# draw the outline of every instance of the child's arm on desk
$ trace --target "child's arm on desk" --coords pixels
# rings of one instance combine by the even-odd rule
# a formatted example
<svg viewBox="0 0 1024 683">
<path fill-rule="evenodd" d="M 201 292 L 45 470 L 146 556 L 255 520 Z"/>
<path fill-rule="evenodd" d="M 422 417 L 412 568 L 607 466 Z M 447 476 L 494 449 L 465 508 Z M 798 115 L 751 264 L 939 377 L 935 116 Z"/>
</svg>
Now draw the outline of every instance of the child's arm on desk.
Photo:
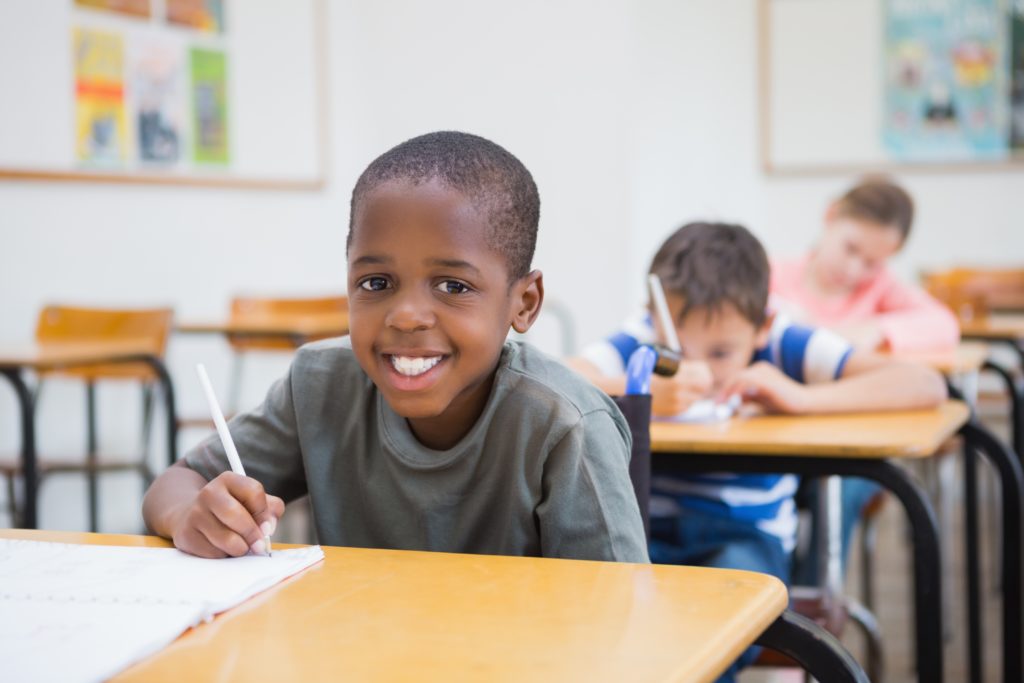
<svg viewBox="0 0 1024 683">
<path fill-rule="evenodd" d="M 945 382 L 937 371 L 923 365 L 893 360 L 877 354 L 855 351 L 844 366 L 841 377 L 835 381 L 809 385 L 801 384 L 791 379 L 775 366 L 762 362 L 750 366 L 736 376 L 721 392 L 720 398 L 738 394 L 748 401 L 759 403 L 771 411 L 794 414 L 808 414 L 919 409 L 934 407 L 946 399 L 947 394 Z"/>
<path fill-rule="evenodd" d="M 258 555 L 265 535 L 272 534 L 278 518 L 284 513 L 283 499 L 265 493 L 262 485 L 254 479 L 225 471 L 210 482 L 180 461 L 160 475 L 146 493 L 143 503 L 143 518 L 151 531 L 173 541 L 177 548 L 194 555 L 210 558 L 245 555 L 252 549 Z M 262 524 L 270 524 L 269 531 L 260 528 Z"/>
<path fill-rule="evenodd" d="M 686 411 L 695 401 L 706 397 L 711 389 L 713 382 L 711 371 L 704 362 L 682 361 L 675 376 L 669 378 L 653 375 L 651 379 L 652 413 L 657 416 L 666 417 L 675 416 Z M 625 391 L 625 374 L 610 376 L 604 374 L 591 362 L 583 358 L 570 358 L 565 361 L 569 367 L 583 376 L 609 395 L 623 395 Z"/>
</svg>

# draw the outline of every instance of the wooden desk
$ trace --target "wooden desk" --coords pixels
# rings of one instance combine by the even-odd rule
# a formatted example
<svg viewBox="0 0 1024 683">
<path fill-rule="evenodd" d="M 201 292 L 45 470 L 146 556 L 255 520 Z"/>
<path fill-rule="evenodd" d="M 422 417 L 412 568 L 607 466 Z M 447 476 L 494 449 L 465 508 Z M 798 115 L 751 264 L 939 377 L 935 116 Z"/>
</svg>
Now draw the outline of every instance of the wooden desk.
<svg viewBox="0 0 1024 683">
<path fill-rule="evenodd" d="M 11 384 L 18 400 L 22 435 L 21 464 L 25 486 L 25 507 L 22 523 L 30 529 L 37 526 L 37 496 L 38 478 L 33 398 L 22 374 L 27 370 L 53 370 L 96 365 L 135 363 L 146 363 L 153 369 L 161 386 L 167 410 L 167 442 L 169 462 L 173 464 L 177 450 L 177 423 L 173 384 L 157 349 L 153 348 L 152 344 L 128 341 L 109 342 L 34 344 L 0 347 L 0 372 Z"/>
<path fill-rule="evenodd" d="M 1004 643 L 1004 666 L 1007 681 L 1022 680 L 1021 642 L 1021 522 L 1024 487 L 1018 464 L 1005 448 L 971 420 L 969 408 L 960 401 L 950 401 L 935 410 L 876 414 L 821 416 L 765 416 L 735 419 L 717 425 L 702 425 L 654 422 L 651 427 L 652 464 L 660 472 L 681 473 L 724 471 L 854 476 L 871 478 L 890 490 L 904 506 L 913 530 L 914 550 L 916 649 L 919 680 L 929 683 L 943 681 L 941 585 L 938 531 L 932 506 L 924 492 L 908 473 L 893 461 L 903 458 L 930 457 L 946 439 L 959 432 L 966 439 L 965 460 L 972 465 L 977 452 L 985 454 L 1000 475 L 1004 507 L 1003 559 L 1004 593 L 1003 617 Z M 976 621 L 980 598 L 973 583 L 969 590 L 972 641 L 977 641 L 972 656 L 980 650 L 980 621 Z M 967 481 L 968 507 L 976 506 L 976 481 Z"/>
<path fill-rule="evenodd" d="M 296 347 L 313 340 L 349 334 L 349 322 L 347 313 L 315 315 L 248 317 L 244 320 L 204 321 L 189 321 L 178 323 L 175 327 L 176 332 L 187 334 L 219 334 L 231 337 L 248 338 L 276 338 L 288 341 Z"/>
<path fill-rule="evenodd" d="M 893 354 L 894 358 L 923 364 L 935 369 L 947 377 L 979 372 L 988 360 L 990 349 L 987 344 L 979 342 L 961 342 L 954 350 L 945 352 L 918 352 Z"/>
<path fill-rule="evenodd" d="M 789 600 L 784 586 L 775 577 L 747 572 L 686 567 L 324 547 L 326 561 L 184 635 L 166 649 L 112 679 L 118 683 L 200 681 L 438 680 L 523 681 L 713 681 L 733 660 L 783 613 Z M 166 546 L 167 542 L 151 537 L 5 530 L 0 536 L 77 543 Z"/>
<path fill-rule="evenodd" d="M 968 321 L 961 321 L 961 336 L 966 339 L 979 339 L 993 341 L 1008 341 L 1016 343 L 1024 342 L 1024 314 L 1003 314 L 998 313 Z"/>
</svg>

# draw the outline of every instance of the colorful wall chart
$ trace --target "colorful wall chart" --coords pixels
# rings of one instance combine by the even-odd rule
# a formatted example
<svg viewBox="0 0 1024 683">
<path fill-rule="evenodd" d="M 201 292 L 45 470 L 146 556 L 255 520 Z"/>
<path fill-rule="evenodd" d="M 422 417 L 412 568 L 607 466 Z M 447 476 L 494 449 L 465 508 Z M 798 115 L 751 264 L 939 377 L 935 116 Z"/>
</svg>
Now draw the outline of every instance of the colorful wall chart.
<svg viewBox="0 0 1024 683">
<path fill-rule="evenodd" d="M 75 90 L 76 159 L 83 162 L 102 164 L 119 164 L 125 161 L 128 147 L 124 98 L 123 65 L 123 41 L 119 35 L 103 31 L 76 28 L 73 32 L 73 43 Z"/>
<path fill-rule="evenodd" d="M 193 157 L 197 163 L 215 163 L 226 164 L 229 160 L 228 114 L 226 82 L 227 75 L 226 58 L 222 51 L 193 48 L 190 52 L 192 95 Z"/>
<path fill-rule="evenodd" d="M 897 160 L 940 161 L 1003 158 L 1009 153 L 1010 104 L 1007 95 L 1009 66 L 1005 8 L 999 0 L 886 0 L 884 11 L 885 25 L 883 140 L 885 147 Z"/>
</svg>

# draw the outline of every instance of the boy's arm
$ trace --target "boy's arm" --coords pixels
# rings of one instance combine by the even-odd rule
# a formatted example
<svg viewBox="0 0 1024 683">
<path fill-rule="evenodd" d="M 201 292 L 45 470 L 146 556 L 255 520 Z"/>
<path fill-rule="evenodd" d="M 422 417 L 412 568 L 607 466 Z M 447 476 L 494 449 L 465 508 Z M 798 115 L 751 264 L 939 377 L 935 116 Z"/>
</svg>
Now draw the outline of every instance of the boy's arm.
<svg viewBox="0 0 1024 683">
<path fill-rule="evenodd" d="M 295 368 L 294 362 L 287 375 L 273 385 L 262 405 L 250 413 L 235 417 L 228 424 L 248 476 L 232 474 L 219 438 L 215 433 L 195 447 L 178 463 L 161 474 L 147 492 L 143 502 L 143 515 L 146 523 L 153 532 L 172 540 L 179 549 L 205 557 L 239 556 L 251 549 L 258 554 L 261 547 L 252 545 L 271 533 L 284 507 L 283 499 L 291 499 L 306 492 L 290 382 Z M 270 531 L 261 533 L 260 524 L 269 524 Z M 281 496 L 266 494 L 263 487 Z"/>
<path fill-rule="evenodd" d="M 947 398 L 946 384 L 938 372 L 923 365 L 899 361 L 869 352 L 854 351 L 844 366 L 840 378 L 834 381 L 808 385 L 801 384 L 789 378 L 774 366 L 767 363 L 754 364 L 738 375 L 722 392 L 723 398 L 736 393 L 775 411 L 794 414 L 807 414 L 922 409 L 936 406 Z"/>
<path fill-rule="evenodd" d="M 565 435 L 548 455 L 543 474 L 543 497 L 536 510 L 540 528 L 542 556 L 549 557 L 647 563 L 648 559 L 646 540 L 636 499 L 629 474 L 629 435 L 623 432 L 609 411 L 597 411 L 584 415 Z"/>
<path fill-rule="evenodd" d="M 705 363 L 690 361 L 682 361 L 675 376 L 669 378 L 653 375 L 651 379 L 652 412 L 655 416 L 672 417 L 684 412 L 696 401 L 706 397 L 710 391 L 713 383 L 713 378 L 709 368 Z M 625 394 L 625 374 L 606 375 L 600 371 L 598 367 L 585 358 L 576 357 L 565 360 L 566 365 L 588 379 L 596 386 L 610 396 L 619 396 Z"/>
<path fill-rule="evenodd" d="M 919 288 L 905 284 L 890 276 L 885 290 L 878 302 L 878 313 L 863 322 L 835 328 L 839 332 L 849 339 L 859 348 L 872 349 L 885 349 L 896 352 L 935 351 L 948 350 L 955 347 L 960 337 L 959 324 L 955 316 L 947 307 Z"/>
</svg>

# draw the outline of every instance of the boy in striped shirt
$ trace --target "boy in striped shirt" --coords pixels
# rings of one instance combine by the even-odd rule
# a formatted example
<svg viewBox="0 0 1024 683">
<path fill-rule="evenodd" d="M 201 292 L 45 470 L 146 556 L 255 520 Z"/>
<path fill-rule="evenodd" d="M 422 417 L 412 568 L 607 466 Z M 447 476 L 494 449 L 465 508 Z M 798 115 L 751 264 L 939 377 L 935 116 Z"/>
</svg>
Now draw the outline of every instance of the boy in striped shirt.
<svg viewBox="0 0 1024 683">
<path fill-rule="evenodd" d="M 652 379 L 653 412 L 665 418 L 683 412 L 694 402 L 708 397 L 723 401 L 736 395 L 771 412 L 806 414 L 924 408 L 937 405 L 946 398 L 945 384 L 937 371 L 853 348 L 839 336 L 827 330 L 796 325 L 768 310 L 769 262 L 759 241 L 742 226 L 714 223 L 690 223 L 670 236 L 655 255 L 650 270 L 661 278 L 684 357 L 676 377 Z M 751 570 L 772 574 L 788 583 L 791 557 L 796 537 L 795 475 L 724 473 L 663 477 L 653 473 L 650 554 L 653 562 Z M 623 394 L 626 362 L 638 346 L 665 340 L 659 322 L 647 311 L 627 320 L 621 331 L 587 348 L 569 364 L 610 394 Z M 722 680 L 726 680 L 757 655 L 749 650 Z"/>
</svg>

